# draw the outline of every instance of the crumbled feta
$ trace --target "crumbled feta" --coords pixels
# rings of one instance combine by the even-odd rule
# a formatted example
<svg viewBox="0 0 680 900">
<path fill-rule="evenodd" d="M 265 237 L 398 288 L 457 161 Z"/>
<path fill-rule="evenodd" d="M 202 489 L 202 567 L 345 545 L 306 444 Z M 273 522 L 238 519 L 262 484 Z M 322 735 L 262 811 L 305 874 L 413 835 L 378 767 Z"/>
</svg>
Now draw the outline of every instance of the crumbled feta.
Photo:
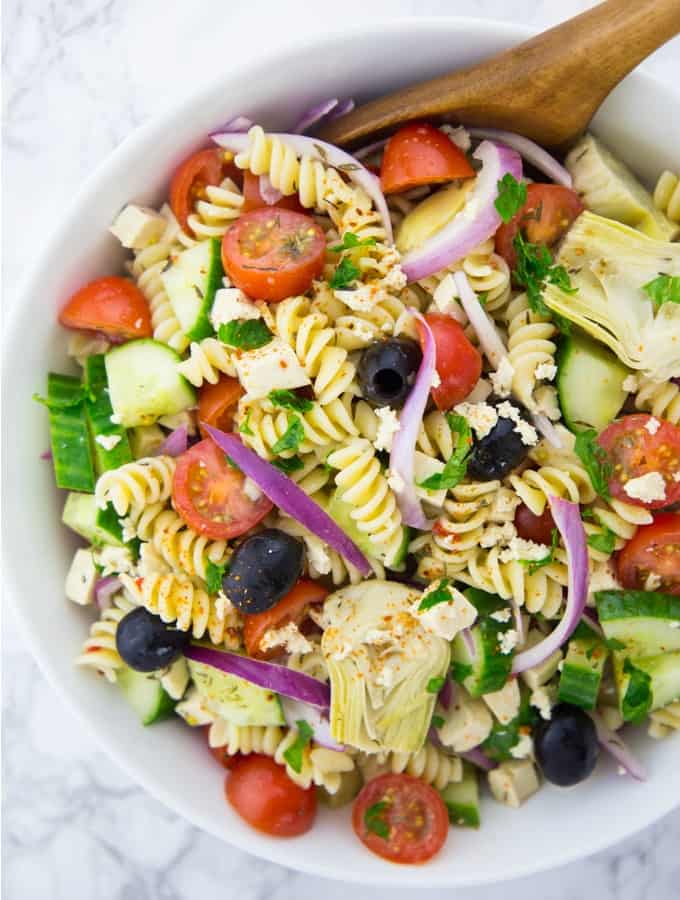
<svg viewBox="0 0 680 900">
<path fill-rule="evenodd" d="M 140 545 L 138 567 L 138 574 L 142 577 L 159 574 L 164 575 L 172 571 L 160 554 L 151 543 L 144 541 Z M 122 538 L 125 540 L 125 531 Z"/>
<path fill-rule="evenodd" d="M 477 616 L 477 610 L 458 589 L 449 586 L 448 590 L 452 597 L 452 601 L 439 603 L 426 610 L 420 610 L 419 606 L 431 593 L 439 588 L 441 583 L 437 581 L 432 583 L 417 600 L 412 609 L 413 614 L 427 631 L 449 641 L 453 639 L 457 633 L 473 624 Z"/>
<path fill-rule="evenodd" d="M 535 562 L 544 559 L 550 553 L 550 549 L 547 545 L 541 544 L 515 536 L 509 542 L 508 547 L 502 550 L 499 555 L 500 561 L 504 563 L 517 560 L 522 560 Z"/>
<path fill-rule="evenodd" d="M 116 425 L 121 424 L 122 420 L 120 415 L 114 412 L 110 417 L 109 416 L 111 422 Z"/>
<path fill-rule="evenodd" d="M 510 621 L 512 614 L 511 609 L 507 608 L 506 609 L 498 610 L 491 614 L 490 618 L 496 621 L 503 623 Z"/>
<path fill-rule="evenodd" d="M 441 379 L 436 369 L 433 372 L 431 380 L 431 388 L 435 389 L 441 385 Z"/>
<path fill-rule="evenodd" d="M 387 469 L 386 476 L 387 483 L 391 490 L 398 494 L 404 490 L 405 482 L 399 473 L 394 471 L 391 469 Z"/>
<path fill-rule="evenodd" d="M 657 418 L 650 417 L 644 427 L 650 435 L 654 436 L 659 429 L 661 424 Z"/>
<path fill-rule="evenodd" d="M 624 486 L 625 493 L 631 498 L 649 502 L 666 499 L 666 490 L 665 481 L 662 475 L 658 472 L 653 471 L 627 481 Z"/>
<path fill-rule="evenodd" d="M 312 648 L 310 642 L 303 636 L 294 622 L 289 622 L 288 624 L 278 629 L 269 629 L 263 636 L 260 643 L 261 650 L 267 650 L 275 647 L 284 649 L 289 653 L 304 653 L 309 652 Z"/>
<path fill-rule="evenodd" d="M 66 598 L 79 605 L 90 605 L 94 600 L 94 588 L 99 576 L 95 564 L 93 552 L 87 549 L 77 549 L 67 575 L 65 585 Z"/>
<path fill-rule="evenodd" d="M 527 446 L 535 446 L 538 442 L 539 438 L 536 429 L 522 417 L 518 408 L 506 400 L 497 406 L 498 416 L 509 419 L 515 423 L 514 431 L 519 434 L 523 443 Z"/>
<path fill-rule="evenodd" d="M 448 273 L 440 282 L 432 295 L 434 306 L 441 312 L 445 314 L 451 315 L 458 320 L 460 313 L 457 301 L 458 295 L 458 290 L 452 274 Z"/>
<path fill-rule="evenodd" d="M 109 229 L 125 248 L 140 250 L 158 242 L 162 236 L 168 224 L 163 216 L 152 209 L 134 204 L 128 204 L 119 214 Z"/>
<path fill-rule="evenodd" d="M 446 498 L 447 492 L 445 488 L 437 490 L 431 490 L 420 486 L 421 483 L 434 474 L 440 474 L 444 469 L 444 463 L 417 450 L 414 453 L 414 479 L 416 486 L 415 492 L 417 497 L 425 501 L 432 506 L 442 507 Z"/>
<path fill-rule="evenodd" d="M 375 408 L 375 414 L 379 421 L 374 446 L 376 450 L 391 451 L 393 442 L 394 435 L 400 428 L 399 418 L 396 412 L 390 407 Z"/>
<path fill-rule="evenodd" d="M 563 671 L 565 661 L 563 658 L 558 664 L 557 669 L 560 673 Z"/>
<path fill-rule="evenodd" d="M 655 572 L 650 571 L 645 580 L 644 586 L 644 590 L 649 592 L 653 592 L 657 590 L 661 587 L 662 581 L 662 577 Z"/>
<path fill-rule="evenodd" d="M 454 411 L 464 417 L 475 432 L 478 439 L 482 439 L 490 433 L 498 421 L 498 412 L 494 407 L 484 402 L 480 402 L 474 403 L 466 401 L 455 406 Z"/>
<path fill-rule="evenodd" d="M 353 311 L 365 313 L 370 313 L 380 298 L 381 291 L 378 285 L 358 283 L 356 288 L 342 289 L 338 289 L 333 292 L 336 298 L 342 302 Z"/>
<path fill-rule="evenodd" d="M 499 690 L 491 693 L 484 694 L 482 698 L 502 725 L 506 725 L 516 718 L 520 710 L 521 698 L 519 684 L 517 678 L 513 678 L 508 680 L 504 686 Z"/>
<path fill-rule="evenodd" d="M 304 536 L 308 564 L 312 572 L 321 575 L 330 573 L 332 566 L 332 561 L 322 541 L 315 535 L 310 534 L 308 538 Z"/>
<path fill-rule="evenodd" d="M 508 357 L 502 357 L 496 372 L 492 372 L 489 377 L 495 393 L 500 397 L 504 398 L 510 396 L 515 370 Z"/>
<path fill-rule="evenodd" d="M 113 574 L 135 574 L 135 564 L 130 550 L 124 547 L 117 547 L 110 545 L 105 545 L 94 551 L 94 558 L 96 563 L 101 567 L 103 576 L 107 576 Z"/>
<path fill-rule="evenodd" d="M 469 152 L 472 145 L 470 135 L 466 128 L 463 126 L 454 127 L 445 123 L 440 130 L 445 133 L 454 144 L 465 153 Z"/>
<path fill-rule="evenodd" d="M 211 323 L 217 332 L 220 325 L 237 320 L 245 320 L 261 318 L 260 310 L 239 288 L 221 288 L 216 293 L 210 316 Z"/>
<path fill-rule="evenodd" d="M 555 377 L 557 373 L 557 365 L 550 363 L 542 363 L 537 365 L 534 374 L 535 380 L 543 380 L 552 381 Z"/>
<path fill-rule="evenodd" d="M 377 685 L 383 687 L 387 690 L 389 690 L 393 687 L 395 679 L 395 671 L 390 665 L 383 665 L 375 680 Z"/>
<path fill-rule="evenodd" d="M 218 620 L 223 621 L 227 618 L 228 614 L 232 612 L 235 608 L 232 602 L 226 595 L 223 590 L 219 590 L 215 599 L 215 612 Z"/>
<path fill-rule="evenodd" d="M 244 493 L 251 501 L 256 502 L 263 496 L 262 492 L 256 483 L 248 477 L 246 477 L 242 487 Z"/>
<path fill-rule="evenodd" d="M 136 528 L 131 517 L 127 517 L 119 519 L 119 523 L 121 527 L 121 536 L 124 543 L 127 543 L 137 537 Z"/>
<path fill-rule="evenodd" d="M 488 549 L 500 544 L 506 544 L 516 536 L 516 530 L 513 522 L 506 522 L 501 525 L 491 525 L 485 528 L 479 540 L 480 547 Z"/>
<path fill-rule="evenodd" d="M 119 435 L 97 435 L 94 441 L 108 451 L 111 451 L 123 438 Z"/>
<path fill-rule="evenodd" d="M 502 655 L 509 655 L 516 647 L 519 640 L 519 636 L 517 630 L 511 629 L 499 635 L 500 651 Z"/>
<path fill-rule="evenodd" d="M 552 700 L 549 692 L 544 686 L 540 686 L 531 691 L 530 698 L 530 705 L 537 709 L 544 720 L 550 720 L 552 716 Z"/>
<path fill-rule="evenodd" d="M 529 757 L 533 754 L 533 742 L 531 736 L 526 734 L 521 734 L 516 744 L 510 748 L 510 755 L 516 759 L 525 759 Z"/>
<path fill-rule="evenodd" d="M 292 348 L 280 339 L 276 338 L 261 348 L 239 354 L 234 353 L 234 365 L 240 382 L 246 392 L 248 400 L 264 398 L 271 391 L 277 389 L 292 389 L 309 385 L 310 380 Z"/>
<path fill-rule="evenodd" d="M 622 383 L 622 387 L 623 391 L 630 393 L 635 393 L 638 389 L 638 380 L 636 376 L 631 374 L 626 377 Z"/>
<path fill-rule="evenodd" d="M 521 500 L 513 491 L 505 489 L 499 489 L 494 495 L 491 504 L 489 515 L 490 520 L 495 521 L 502 521 L 514 518 L 515 509 L 520 505 Z"/>
</svg>

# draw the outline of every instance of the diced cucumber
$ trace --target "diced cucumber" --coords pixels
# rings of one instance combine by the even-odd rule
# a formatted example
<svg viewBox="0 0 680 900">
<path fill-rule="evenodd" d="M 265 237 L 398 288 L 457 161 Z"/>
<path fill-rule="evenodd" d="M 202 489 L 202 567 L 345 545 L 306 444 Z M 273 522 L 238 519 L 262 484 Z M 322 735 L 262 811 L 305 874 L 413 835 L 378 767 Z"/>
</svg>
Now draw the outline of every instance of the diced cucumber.
<svg viewBox="0 0 680 900">
<path fill-rule="evenodd" d="M 56 483 L 59 488 L 76 491 L 94 492 L 95 476 L 86 418 L 83 387 L 78 378 L 49 372 L 48 381 L 47 402 L 49 413 L 50 440 Z"/>
<path fill-rule="evenodd" d="M 595 709 L 605 665 L 609 652 L 596 633 L 586 625 L 580 624 L 569 642 L 567 654 L 563 663 L 559 684 L 559 700 L 590 710 Z"/>
<path fill-rule="evenodd" d="M 563 340 L 557 359 L 558 370 L 557 387 L 560 406 L 566 423 L 572 432 L 592 428 L 600 431 L 614 419 L 622 408 L 627 395 L 622 386 L 625 379 L 630 373 L 610 350 L 581 333 L 575 333 Z"/>
<path fill-rule="evenodd" d="M 352 506 L 340 498 L 337 488 L 333 493 L 327 507 L 326 511 L 352 540 L 366 556 L 375 558 L 378 554 L 379 548 L 370 539 L 369 535 L 359 530 L 355 521 L 351 516 Z M 407 526 L 402 526 L 402 541 L 398 552 L 395 558 L 390 564 L 390 568 L 397 569 L 403 564 L 408 553 L 408 548 L 410 541 L 410 531 Z"/>
<path fill-rule="evenodd" d="M 210 709 L 234 724 L 243 726 L 252 725 L 268 726 L 286 724 L 279 698 L 277 694 L 204 663 L 188 660 L 190 673 L 198 691 Z"/>
<path fill-rule="evenodd" d="M 132 461 L 132 454 L 126 429 L 110 421 L 113 411 L 110 401 L 104 354 L 86 357 L 84 368 L 84 382 L 88 389 L 89 395 L 86 400 L 85 407 L 91 437 L 96 469 L 98 474 L 118 467 Z M 107 450 L 107 442 L 113 439 L 116 443 Z"/>
<path fill-rule="evenodd" d="M 472 766 L 465 764 L 462 782 L 451 783 L 439 792 L 448 811 L 450 823 L 455 826 L 475 828 L 479 828 L 481 823 L 480 812 L 479 787 L 476 772 Z"/>
<path fill-rule="evenodd" d="M 595 596 L 600 622 L 607 638 L 616 640 L 625 645 L 626 654 L 633 657 L 644 656 L 651 656 L 670 651 L 680 651 L 680 628 L 675 623 L 680 622 L 680 597 L 661 593 L 637 591 L 608 590 L 596 592 Z"/>
<path fill-rule="evenodd" d="M 342 807 L 353 801 L 361 789 L 363 782 L 361 774 L 356 767 L 348 772 L 344 772 L 340 774 L 340 785 L 338 789 L 334 794 L 330 794 L 325 788 L 321 787 L 317 788 L 317 795 L 320 801 L 326 806 L 333 809 L 337 809 Z"/>
<path fill-rule="evenodd" d="M 110 400 L 117 422 L 127 428 L 151 424 L 162 416 L 177 413 L 196 404 L 196 392 L 176 368 L 181 359 L 174 350 L 163 343 L 150 339 L 140 339 L 115 347 L 106 354 L 105 360 Z"/>
<path fill-rule="evenodd" d="M 116 681 L 128 702 L 138 714 L 143 725 L 149 725 L 168 718 L 173 714 L 176 703 L 164 689 L 157 678 L 147 673 L 138 672 L 126 666 L 117 671 Z"/>
<path fill-rule="evenodd" d="M 647 713 L 663 707 L 680 699 L 680 652 L 658 654 L 654 656 L 630 659 L 623 653 L 614 653 L 614 673 L 619 699 L 619 707 L 624 720 L 639 724 Z"/>
<path fill-rule="evenodd" d="M 220 288 L 224 274 L 221 259 L 221 242 L 214 238 L 199 243 L 179 254 L 173 263 L 161 276 L 166 291 L 175 314 L 186 336 L 192 340 L 198 341 L 215 333 L 209 318 L 216 292 Z"/>
<path fill-rule="evenodd" d="M 478 618 L 470 630 L 474 646 L 474 653 L 471 653 L 461 633 L 457 634 L 452 644 L 453 677 L 460 681 L 473 698 L 500 690 L 505 684 L 511 672 L 514 653 L 501 654 L 500 649 L 501 635 L 514 627 L 512 620 L 504 622 L 491 618 L 491 614 L 503 609 L 507 609 L 507 603 L 499 597 L 474 588 L 469 588 L 463 591 L 466 598 L 477 608 Z"/>
<path fill-rule="evenodd" d="M 94 495 L 90 494 L 72 492 L 68 494 L 62 515 L 62 522 L 94 545 L 105 544 L 116 546 L 123 546 L 122 531 L 117 515 L 110 504 L 105 510 L 98 509 Z"/>
</svg>

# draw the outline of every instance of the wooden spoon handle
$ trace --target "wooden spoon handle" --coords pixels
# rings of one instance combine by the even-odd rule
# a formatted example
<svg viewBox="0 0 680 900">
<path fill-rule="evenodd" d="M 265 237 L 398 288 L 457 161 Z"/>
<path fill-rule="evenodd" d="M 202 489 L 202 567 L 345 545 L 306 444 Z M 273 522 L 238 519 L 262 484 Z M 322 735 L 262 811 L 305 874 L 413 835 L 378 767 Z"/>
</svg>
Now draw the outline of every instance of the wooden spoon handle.
<svg viewBox="0 0 680 900">
<path fill-rule="evenodd" d="M 680 32 L 680 0 L 608 0 L 589 11 L 473 67 L 453 72 L 370 102 L 323 128 L 320 137 L 333 143 L 347 145 L 386 131 L 403 122 L 420 118 L 453 117 L 467 124 L 503 128 L 521 133 L 548 147 L 561 147 L 582 132 L 603 100 L 621 79 L 653 51 Z"/>
</svg>

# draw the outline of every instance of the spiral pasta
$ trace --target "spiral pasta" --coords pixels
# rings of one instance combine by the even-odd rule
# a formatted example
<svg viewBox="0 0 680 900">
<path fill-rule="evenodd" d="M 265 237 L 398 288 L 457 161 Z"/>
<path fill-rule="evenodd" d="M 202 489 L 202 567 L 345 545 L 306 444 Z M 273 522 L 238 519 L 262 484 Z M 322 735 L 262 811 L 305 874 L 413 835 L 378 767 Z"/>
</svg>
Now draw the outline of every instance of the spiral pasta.
<svg viewBox="0 0 680 900">
<path fill-rule="evenodd" d="M 311 532 L 296 520 L 286 516 L 280 516 L 276 523 L 276 527 L 295 537 L 302 539 L 306 549 L 306 565 L 309 576 L 314 579 L 329 576 L 333 584 L 338 587 L 346 583 L 357 584 L 362 581 L 361 573 L 335 550 L 326 544 L 316 535 Z M 378 577 L 384 577 L 384 572 L 378 563 L 374 561 L 374 566 L 378 571 Z"/>
<path fill-rule="evenodd" d="M 658 180 L 654 192 L 653 197 L 655 205 L 659 209 L 674 223 L 680 224 L 680 176 L 670 171 L 666 170 L 662 174 Z"/>
<path fill-rule="evenodd" d="M 654 382 L 647 378 L 641 376 L 638 380 L 638 389 L 634 396 L 634 402 L 637 409 L 650 412 L 653 416 L 665 419 L 675 425 L 680 425 L 680 387 L 672 382 Z"/>
<path fill-rule="evenodd" d="M 380 464 L 370 443 L 364 439 L 353 439 L 345 446 L 330 454 L 327 461 L 331 467 L 339 470 L 334 477 L 341 499 L 352 507 L 350 514 L 360 532 L 367 534 L 375 549 L 375 556 L 388 566 L 395 561 L 403 540 L 402 519 L 394 495 L 381 471 Z"/>
<path fill-rule="evenodd" d="M 356 762 L 366 781 L 380 774 L 390 772 L 396 774 L 406 773 L 440 790 L 444 789 L 449 783 L 461 781 L 463 776 L 462 762 L 460 758 L 448 755 L 428 742 L 416 753 L 393 752 L 388 754 L 360 754 Z"/>
<path fill-rule="evenodd" d="M 211 238 L 221 238 L 231 223 L 240 215 L 244 200 L 240 190 L 231 178 L 225 178 L 220 185 L 207 185 L 203 190 L 205 196 L 199 196 L 195 201 L 194 208 L 188 218 L 188 225 L 193 237 L 182 230 L 178 238 L 185 247 L 193 246 L 199 241 Z"/>
<path fill-rule="evenodd" d="M 170 498 L 176 462 L 173 457 L 163 455 L 140 459 L 104 473 L 99 477 L 95 489 L 96 504 L 103 510 L 110 502 L 118 516 L 124 516 L 129 512 L 140 513 L 146 505 L 165 501 Z"/>
<path fill-rule="evenodd" d="M 522 502 L 537 516 L 543 514 L 549 495 L 567 499 L 574 503 L 589 504 L 595 499 L 596 495 L 587 472 L 576 457 L 565 454 L 553 465 L 544 465 L 537 469 L 525 469 L 520 475 L 512 474 L 507 479 Z"/>
<path fill-rule="evenodd" d="M 655 739 L 661 739 L 667 737 L 675 731 L 680 731 L 680 701 L 677 701 L 665 707 L 650 713 L 648 734 Z"/>
<path fill-rule="evenodd" d="M 110 682 L 115 682 L 117 670 L 125 666 L 116 647 L 116 631 L 121 620 L 135 606 L 120 592 L 113 599 L 112 605 L 101 613 L 101 617 L 91 626 L 89 636 L 83 644 L 82 651 L 75 661 L 76 665 L 92 668 L 101 674 Z"/>
<path fill-rule="evenodd" d="M 229 348 L 216 338 L 208 337 L 199 342 L 192 342 L 189 357 L 178 364 L 177 369 L 193 386 L 200 387 L 205 382 L 216 385 L 221 373 L 233 377 L 237 376 Z"/>
<path fill-rule="evenodd" d="M 508 326 L 508 341 L 509 359 L 514 371 L 512 381 L 512 392 L 532 412 L 547 412 L 545 398 L 540 405 L 536 395 L 536 389 L 540 381 L 536 373 L 542 366 L 553 367 L 555 363 L 557 329 L 550 319 L 532 311 L 529 306 L 526 294 L 520 294 L 509 303 L 505 315 Z"/>
<path fill-rule="evenodd" d="M 212 643 L 236 649 L 240 644 L 241 617 L 237 610 L 224 597 L 210 597 L 205 590 L 196 586 L 188 577 L 177 574 L 151 574 L 144 577 L 133 578 L 128 575 L 120 575 L 121 582 L 134 602 L 145 607 L 148 611 L 160 616 L 163 622 L 175 624 L 181 631 L 191 631 L 194 638 L 201 639 L 207 634 Z"/>
<path fill-rule="evenodd" d="M 418 434 L 416 446 L 423 453 L 433 458 L 438 458 L 446 462 L 452 456 L 455 446 L 454 434 L 446 418 L 445 414 L 437 409 L 425 415 Z"/>
<path fill-rule="evenodd" d="M 486 294 L 485 307 L 490 313 L 497 312 L 504 307 L 510 296 L 510 270 L 505 260 L 494 252 L 494 240 L 489 239 L 476 247 L 461 260 L 451 266 L 420 280 L 418 284 L 434 297 L 440 285 L 448 275 L 462 270 L 467 276 L 471 286 L 476 294 Z M 458 291 L 453 279 L 447 279 L 447 285 L 451 293 L 450 299 L 458 298 Z"/>
<path fill-rule="evenodd" d="M 295 653 L 288 656 L 287 667 L 307 675 L 321 681 L 329 681 L 329 675 L 326 660 L 321 650 L 320 643 L 311 641 L 312 649 L 304 653 Z"/>
</svg>

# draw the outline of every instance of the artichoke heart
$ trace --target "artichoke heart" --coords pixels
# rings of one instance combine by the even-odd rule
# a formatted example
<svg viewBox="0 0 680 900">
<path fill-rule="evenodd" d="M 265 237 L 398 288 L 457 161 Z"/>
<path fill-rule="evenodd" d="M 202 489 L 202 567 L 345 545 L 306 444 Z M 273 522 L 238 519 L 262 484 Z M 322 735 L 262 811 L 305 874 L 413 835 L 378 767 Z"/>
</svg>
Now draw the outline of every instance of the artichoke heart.
<svg viewBox="0 0 680 900">
<path fill-rule="evenodd" d="M 450 659 L 450 647 L 447 641 L 427 631 L 412 611 L 421 593 L 400 583 L 374 580 L 339 590 L 327 598 L 323 612 L 324 631 L 322 648 L 328 667 L 331 683 L 331 729 L 334 739 L 368 752 L 386 751 L 417 752 L 425 741 L 437 695 L 427 690 L 429 681 L 447 675 Z"/>
<path fill-rule="evenodd" d="M 653 381 L 664 381 L 680 373 L 680 304 L 668 302 L 656 309 L 643 287 L 661 275 L 680 276 L 680 244 L 651 239 L 624 225 L 585 211 L 575 222 L 565 238 L 555 261 L 569 272 L 574 293 L 567 293 L 552 283 L 545 286 L 543 298 L 548 307 L 577 325 L 597 340 L 607 345 L 627 367 L 641 371 Z"/>
</svg>

